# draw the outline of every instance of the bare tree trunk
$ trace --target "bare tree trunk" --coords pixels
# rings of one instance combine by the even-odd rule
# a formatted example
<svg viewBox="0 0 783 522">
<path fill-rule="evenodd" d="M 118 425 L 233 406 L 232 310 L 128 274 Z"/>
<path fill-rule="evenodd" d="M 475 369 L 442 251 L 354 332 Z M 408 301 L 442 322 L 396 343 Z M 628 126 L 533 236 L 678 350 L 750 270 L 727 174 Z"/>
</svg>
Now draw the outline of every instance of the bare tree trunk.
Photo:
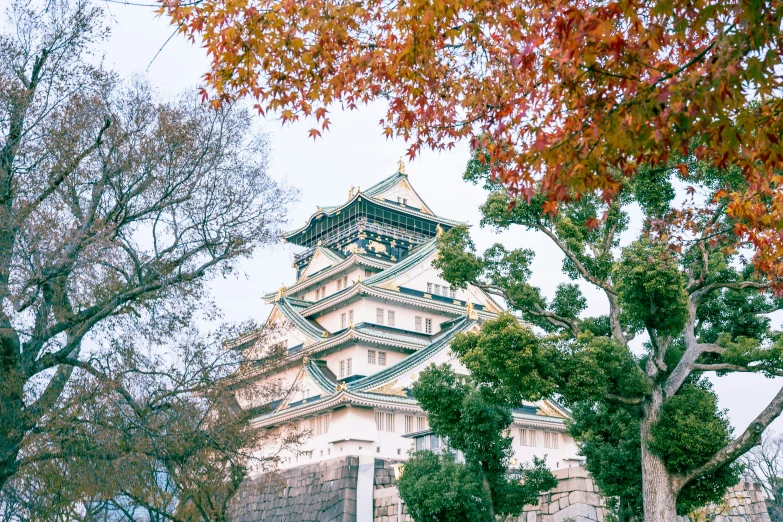
<svg viewBox="0 0 783 522">
<path fill-rule="evenodd" d="M 651 429 L 658 420 L 663 400 L 662 390 L 658 387 L 653 390 L 651 401 L 644 408 L 644 417 L 641 423 L 641 442 L 642 480 L 644 511 L 644 520 L 651 522 L 676 522 L 676 495 L 672 483 L 672 478 L 663 461 L 659 456 L 650 451 L 646 443 L 651 437 Z"/>
</svg>

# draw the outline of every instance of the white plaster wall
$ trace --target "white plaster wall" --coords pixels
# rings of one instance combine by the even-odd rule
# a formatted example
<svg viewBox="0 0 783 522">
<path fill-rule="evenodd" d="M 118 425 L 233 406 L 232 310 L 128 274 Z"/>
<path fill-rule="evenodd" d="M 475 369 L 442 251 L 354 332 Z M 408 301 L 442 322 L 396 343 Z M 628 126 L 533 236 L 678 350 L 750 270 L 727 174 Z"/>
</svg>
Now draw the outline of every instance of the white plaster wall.
<svg viewBox="0 0 783 522">
<path fill-rule="evenodd" d="M 331 333 L 342 329 L 341 314 L 346 312 L 346 328 L 350 322 L 348 312 L 354 309 L 354 325 L 363 322 L 377 324 L 377 309 L 381 307 L 384 311 L 384 325 L 388 324 L 388 310 L 393 310 L 395 314 L 395 328 L 411 331 L 415 331 L 415 316 L 422 316 L 422 333 L 424 333 L 424 321 L 426 317 L 432 319 L 433 325 L 433 334 L 440 332 L 440 323 L 453 319 L 457 315 L 438 313 L 427 309 L 405 305 L 392 301 L 370 297 L 363 297 L 355 301 L 344 305 L 339 308 L 314 317 L 320 326 Z"/>
</svg>

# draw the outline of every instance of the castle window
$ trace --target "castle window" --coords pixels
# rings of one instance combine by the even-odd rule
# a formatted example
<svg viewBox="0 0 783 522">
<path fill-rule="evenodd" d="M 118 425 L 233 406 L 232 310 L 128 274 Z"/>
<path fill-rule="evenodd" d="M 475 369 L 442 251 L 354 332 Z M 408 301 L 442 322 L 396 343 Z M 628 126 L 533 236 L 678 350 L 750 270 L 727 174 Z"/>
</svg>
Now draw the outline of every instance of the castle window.
<svg viewBox="0 0 783 522">
<path fill-rule="evenodd" d="M 391 310 L 389 310 L 387 316 L 387 325 L 392 327 L 395 326 L 395 312 Z"/>
<path fill-rule="evenodd" d="M 430 318 L 426 318 L 425 321 L 425 333 L 430 334 L 432 333 L 432 319 Z"/>
<path fill-rule="evenodd" d="M 378 354 L 378 364 L 381 366 L 386 366 L 387 356 L 386 358 L 387 353 L 384 351 L 379 351 Z"/>
<path fill-rule="evenodd" d="M 343 329 L 347 327 L 347 322 L 346 313 L 342 313 L 340 316 L 341 324 L 341 328 Z"/>
<path fill-rule="evenodd" d="M 451 298 L 455 298 L 455 290 L 453 288 L 449 288 Z"/>
<path fill-rule="evenodd" d="M 353 323 L 354 321 L 354 310 L 349 310 L 348 315 L 348 316 L 350 323 Z"/>
<path fill-rule="evenodd" d="M 353 374 L 352 371 L 352 358 L 349 358 L 348 357 L 346 366 L 347 376 L 351 376 Z"/>
<path fill-rule="evenodd" d="M 380 325 L 384 325 L 384 309 L 380 308 L 376 308 L 376 323 Z"/>
<path fill-rule="evenodd" d="M 346 288 L 347 288 L 348 284 L 348 280 L 347 276 L 344 276 L 343 279 L 343 287 Z"/>
<path fill-rule="evenodd" d="M 415 331 L 420 332 L 422 331 L 422 317 L 418 316 L 416 316 L 415 319 Z"/>
<path fill-rule="evenodd" d="M 406 434 L 411 433 L 415 430 L 413 428 L 414 426 L 414 420 L 413 422 L 414 417 L 409 415 L 405 415 L 404 420 L 404 433 Z"/>
<path fill-rule="evenodd" d="M 440 295 L 441 291 L 441 285 L 437 284 L 435 284 L 434 287 L 434 292 L 436 295 Z"/>
<path fill-rule="evenodd" d="M 375 412 L 376 427 L 378 431 L 395 432 L 395 413 Z"/>
<path fill-rule="evenodd" d="M 442 296 L 447 297 L 449 296 L 449 292 L 450 288 L 447 286 L 443 286 L 442 289 Z"/>
<path fill-rule="evenodd" d="M 429 282 L 427 284 L 427 293 L 432 293 L 432 290 L 433 284 Z"/>
<path fill-rule="evenodd" d="M 342 288 L 342 279 L 340 278 L 338 278 L 337 283 L 337 289 L 339 292 Z"/>
<path fill-rule="evenodd" d="M 341 379 L 345 377 L 345 360 L 341 360 L 339 363 L 339 378 L 341 378 Z"/>
<path fill-rule="evenodd" d="M 372 276 L 372 271 L 368 269 L 365 269 L 365 277 L 369 277 Z"/>
<path fill-rule="evenodd" d="M 417 417 L 416 420 L 416 431 L 423 431 L 428 429 L 429 427 L 427 417 Z"/>
<path fill-rule="evenodd" d="M 371 364 L 376 364 L 376 351 L 374 350 L 368 350 L 368 363 Z"/>
<path fill-rule="evenodd" d="M 309 425 L 310 431 L 312 436 L 317 436 L 327 434 L 329 430 L 330 422 L 330 414 L 326 414 L 313 418 L 309 419 Z M 321 456 L 323 456 L 323 452 L 321 450 Z"/>
<path fill-rule="evenodd" d="M 536 431 L 528 429 L 520 429 L 520 445 L 525 446 L 536 446 Z"/>
<path fill-rule="evenodd" d="M 545 431 L 544 434 L 544 445 L 546 448 L 557 449 L 559 448 L 559 433 L 555 432 L 551 432 Z"/>
</svg>

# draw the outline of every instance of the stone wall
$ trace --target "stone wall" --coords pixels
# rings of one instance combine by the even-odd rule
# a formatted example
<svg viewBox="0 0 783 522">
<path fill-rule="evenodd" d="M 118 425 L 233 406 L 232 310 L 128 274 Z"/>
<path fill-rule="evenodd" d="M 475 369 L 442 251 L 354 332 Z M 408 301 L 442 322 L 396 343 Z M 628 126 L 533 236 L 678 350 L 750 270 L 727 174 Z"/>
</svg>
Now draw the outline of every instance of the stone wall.
<svg viewBox="0 0 783 522">
<path fill-rule="evenodd" d="M 361 479 L 368 489 L 372 479 L 372 507 L 368 504 L 361 509 L 364 514 L 357 515 L 357 491 L 360 461 L 358 457 L 344 457 L 287 470 L 273 476 L 266 476 L 245 481 L 229 505 L 229 519 L 233 522 L 365 522 L 413 522 L 395 484 L 393 462 L 376 459 L 374 469 L 367 469 L 370 474 Z M 525 506 L 522 514 L 511 522 L 603 522 L 608 518 L 605 502 L 589 474 L 583 467 L 552 470 L 560 482 L 556 488 L 540 496 L 537 504 Z M 741 483 L 728 492 L 723 503 L 703 508 L 689 517 L 679 517 L 680 522 L 771 522 L 759 484 Z"/>
<path fill-rule="evenodd" d="M 356 495 L 359 461 L 358 457 L 350 456 L 297 467 L 283 471 L 273 476 L 268 475 L 245 481 L 229 505 L 229 521 L 238 522 L 356 522 Z"/>
<path fill-rule="evenodd" d="M 559 484 L 555 489 L 540 496 L 537 504 L 525 506 L 522 514 L 511 522 L 604 522 L 607 518 L 607 509 L 604 500 L 587 471 L 579 466 L 572 468 L 553 470 L 553 474 L 559 479 Z M 723 503 L 719 505 L 705 507 L 690 517 L 678 517 L 680 522 L 771 522 L 759 484 L 741 483 L 728 492 Z M 376 463 L 376 482 L 380 476 L 384 481 L 389 480 L 383 485 L 376 484 L 374 492 L 374 522 L 413 522 L 399 496 L 398 490 L 393 484 L 393 474 L 379 473 Z"/>
</svg>

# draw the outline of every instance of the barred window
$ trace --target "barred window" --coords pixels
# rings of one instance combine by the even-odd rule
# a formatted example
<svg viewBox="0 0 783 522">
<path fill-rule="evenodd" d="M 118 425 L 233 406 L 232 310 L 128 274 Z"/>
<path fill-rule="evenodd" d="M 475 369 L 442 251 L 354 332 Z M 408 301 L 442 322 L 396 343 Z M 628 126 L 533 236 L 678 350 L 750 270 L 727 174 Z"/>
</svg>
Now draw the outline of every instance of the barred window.
<svg viewBox="0 0 783 522">
<path fill-rule="evenodd" d="M 372 271 L 368 269 L 365 269 L 365 277 L 369 277 L 372 276 Z"/>
<path fill-rule="evenodd" d="M 376 308 L 376 324 L 383 325 L 384 323 L 384 309 L 380 308 Z"/>
<path fill-rule="evenodd" d="M 345 377 L 345 361 L 343 360 L 342 359 L 339 363 L 339 378 L 341 378 L 341 379 Z"/>
<path fill-rule="evenodd" d="M 436 295 L 440 295 L 441 291 L 441 285 L 437 284 L 435 284 L 434 287 L 434 292 Z"/>
<path fill-rule="evenodd" d="M 428 420 L 427 417 L 417 417 L 416 420 L 416 431 L 423 431 L 429 428 Z"/>
<path fill-rule="evenodd" d="M 376 364 L 376 351 L 374 350 L 368 350 L 368 363 L 371 364 Z"/>
<path fill-rule="evenodd" d="M 451 298 L 455 298 L 455 290 L 453 288 L 449 288 L 450 296 Z"/>
<path fill-rule="evenodd" d="M 354 310 L 349 310 L 348 315 L 350 323 L 353 323 L 354 321 Z"/>
<path fill-rule="evenodd" d="M 395 432 L 395 414 L 391 413 L 386 413 L 385 416 L 385 431 L 390 432 Z"/>
<path fill-rule="evenodd" d="M 404 432 L 405 434 L 412 433 L 414 430 L 414 417 L 409 415 L 405 415 L 404 420 Z"/>
<path fill-rule="evenodd" d="M 392 327 L 395 326 L 395 312 L 391 310 L 389 310 L 387 316 L 387 325 Z"/>
<path fill-rule="evenodd" d="M 544 432 L 544 445 L 546 448 L 557 449 L 559 448 L 559 438 L 560 434 L 557 432 Z"/>
<path fill-rule="evenodd" d="M 536 431 L 528 429 L 520 429 L 520 436 L 519 438 L 521 446 L 536 446 Z"/>
<path fill-rule="evenodd" d="M 387 362 L 387 353 L 384 351 L 379 351 L 378 354 L 378 365 L 382 366 L 386 366 Z"/>
<path fill-rule="evenodd" d="M 343 279 L 343 287 L 346 288 L 347 288 L 348 284 L 348 280 L 347 276 L 344 276 Z"/>
<path fill-rule="evenodd" d="M 313 418 L 309 419 L 309 427 L 312 436 L 317 436 L 327 434 L 329 430 L 330 422 L 330 414 L 326 414 Z"/>
<path fill-rule="evenodd" d="M 342 278 L 338 278 L 337 283 L 337 289 L 339 292 L 342 288 Z"/>
<path fill-rule="evenodd" d="M 415 331 L 420 332 L 422 331 L 422 317 L 418 316 L 416 316 L 415 319 Z"/>
<path fill-rule="evenodd" d="M 425 333 L 430 334 L 432 333 L 432 319 L 430 318 L 426 318 L 425 323 Z"/>
<path fill-rule="evenodd" d="M 432 293 L 432 290 L 433 284 L 429 282 L 427 284 L 427 293 Z"/>
<path fill-rule="evenodd" d="M 348 376 L 352 375 L 352 358 L 348 358 L 346 367 L 347 375 Z"/>
<path fill-rule="evenodd" d="M 341 323 L 341 328 L 343 329 L 347 327 L 346 313 L 342 313 L 340 317 Z"/>
<path fill-rule="evenodd" d="M 395 430 L 395 413 L 376 412 L 375 413 L 376 427 L 379 431 L 394 432 Z"/>
</svg>

